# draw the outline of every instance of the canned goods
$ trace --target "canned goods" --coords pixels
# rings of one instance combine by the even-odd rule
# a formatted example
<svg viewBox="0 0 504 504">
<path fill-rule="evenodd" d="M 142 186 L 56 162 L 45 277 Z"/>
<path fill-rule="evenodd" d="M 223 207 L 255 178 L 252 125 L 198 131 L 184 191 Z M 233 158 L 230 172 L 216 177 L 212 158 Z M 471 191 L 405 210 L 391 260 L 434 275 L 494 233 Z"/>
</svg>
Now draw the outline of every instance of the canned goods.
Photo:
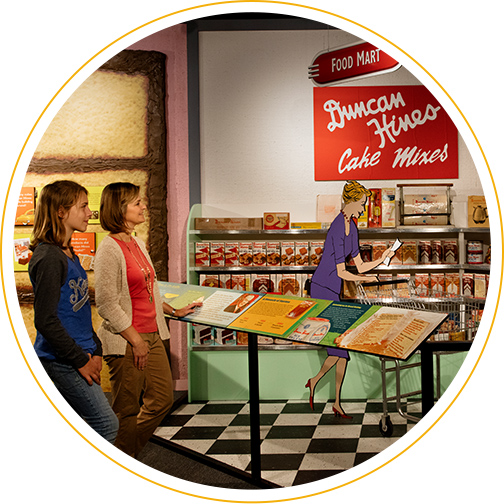
<svg viewBox="0 0 504 504">
<path fill-rule="evenodd" d="M 467 241 L 467 264 L 483 264 L 483 243 L 480 241 Z"/>
</svg>

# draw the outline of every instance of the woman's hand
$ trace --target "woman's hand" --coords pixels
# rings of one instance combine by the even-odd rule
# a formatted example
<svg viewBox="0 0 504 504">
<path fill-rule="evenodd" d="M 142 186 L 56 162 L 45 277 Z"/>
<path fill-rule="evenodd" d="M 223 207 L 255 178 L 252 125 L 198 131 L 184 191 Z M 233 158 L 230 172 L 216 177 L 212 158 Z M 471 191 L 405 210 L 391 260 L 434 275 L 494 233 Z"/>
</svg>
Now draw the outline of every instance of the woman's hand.
<svg viewBox="0 0 504 504">
<path fill-rule="evenodd" d="M 126 340 L 131 346 L 133 355 L 134 365 L 138 370 L 144 370 L 147 365 L 149 350 L 149 346 L 142 338 L 136 329 L 132 326 L 127 328 L 127 329 L 120 333 Z"/>
<path fill-rule="evenodd" d="M 377 275 L 362 275 L 361 277 L 360 275 L 360 280 L 364 283 L 378 282 L 379 280 Z"/>
<path fill-rule="evenodd" d="M 101 357 L 96 356 L 92 357 L 88 352 L 89 359 L 87 363 L 82 367 L 77 370 L 83 377 L 90 386 L 92 386 L 93 382 L 97 383 L 99 386 L 101 383 L 101 376 L 100 376 L 102 365 L 102 361 Z"/>
<path fill-rule="evenodd" d="M 390 247 L 382 254 L 381 259 L 382 259 L 381 263 L 384 263 L 387 258 L 393 259 L 391 258 L 395 255 L 395 251 Z"/>
<path fill-rule="evenodd" d="M 134 366 L 141 371 L 145 369 L 148 362 L 149 348 L 148 344 L 142 339 L 140 338 L 131 344 L 133 354 Z"/>
<path fill-rule="evenodd" d="M 172 316 L 179 317 L 184 317 L 194 312 L 195 308 L 200 307 L 204 304 L 201 302 L 195 302 L 189 304 L 183 308 L 175 310 L 169 305 L 163 301 L 163 311 L 168 314 Z"/>
</svg>

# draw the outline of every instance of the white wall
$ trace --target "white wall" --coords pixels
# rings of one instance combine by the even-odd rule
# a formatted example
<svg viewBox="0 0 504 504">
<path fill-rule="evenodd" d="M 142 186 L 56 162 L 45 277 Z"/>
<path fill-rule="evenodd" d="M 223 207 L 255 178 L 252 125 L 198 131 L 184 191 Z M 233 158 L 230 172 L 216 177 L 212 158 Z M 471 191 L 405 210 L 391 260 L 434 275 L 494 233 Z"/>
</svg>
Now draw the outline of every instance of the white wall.
<svg viewBox="0 0 504 504">
<path fill-rule="evenodd" d="M 313 84 L 308 77 L 308 67 L 316 54 L 325 49 L 341 46 L 360 40 L 354 36 L 339 30 L 300 31 L 200 32 L 201 166 L 202 203 L 217 209 L 207 211 L 207 215 L 233 215 L 262 216 L 263 211 L 290 211 L 292 221 L 316 221 L 316 195 L 321 194 L 341 194 L 344 182 L 314 182 L 313 111 Z M 397 183 L 434 182 L 453 182 L 454 205 L 457 212 L 464 213 L 468 194 L 483 194 L 482 186 L 467 148 L 459 135 L 459 179 L 422 181 L 401 180 L 391 181 L 362 181 L 366 187 L 392 187 Z M 350 85 L 419 85 L 419 81 L 403 67 L 394 73 L 355 81 Z"/>
</svg>

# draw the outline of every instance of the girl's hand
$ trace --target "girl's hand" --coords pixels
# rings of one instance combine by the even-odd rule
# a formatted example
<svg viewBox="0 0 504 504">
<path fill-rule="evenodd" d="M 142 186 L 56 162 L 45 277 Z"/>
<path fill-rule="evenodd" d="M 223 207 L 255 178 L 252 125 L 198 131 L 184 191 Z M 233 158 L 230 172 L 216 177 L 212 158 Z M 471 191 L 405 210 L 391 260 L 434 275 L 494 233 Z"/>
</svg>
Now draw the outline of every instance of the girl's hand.
<svg viewBox="0 0 504 504">
<path fill-rule="evenodd" d="M 78 369 L 78 371 L 83 377 L 85 379 L 89 386 L 92 386 L 93 382 L 97 383 L 99 386 L 101 383 L 101 378 L 100 374 L 102 365 L 101 366 L 102 361 L 101 358 L 93 357 L 88 353 L 89 359 L 85 365 Z"/>
</svg>

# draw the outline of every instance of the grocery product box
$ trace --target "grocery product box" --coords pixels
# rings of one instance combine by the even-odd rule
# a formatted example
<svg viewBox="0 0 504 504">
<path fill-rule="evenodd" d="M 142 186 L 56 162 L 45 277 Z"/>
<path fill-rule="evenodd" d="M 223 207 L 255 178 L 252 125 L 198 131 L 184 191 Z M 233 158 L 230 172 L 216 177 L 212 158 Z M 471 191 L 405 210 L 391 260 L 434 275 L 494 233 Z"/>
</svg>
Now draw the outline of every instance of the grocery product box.
<svg viewBox="0 0 504 504">
<path fill-rule="evenodd" d="M 194 244 L 195 250 L 195 267 L 210 267 L 210 242 L 197 242 Z"/>
<path fill-rule="evenodd" d="M 360 252 L 363 262 L 371 262 L 373 257 L 373 241 L 371 240 L 361 240 L 359 243 Z"/>
<path fill-rule="evenodd" d="M 214 345 L 222 345 L 229 346 L 237 344 L 237 339 L 236 332 L 230 329 L 220 328 L 215 328 L 214 335 Z"/>
<path fill-rule="evenodd" d="M 443 260 L 443 264 L 458 264 L 459 259 L 458 240 L 454 239 L 449 239 L 445 240 L 442 240 Z"/>
<path fill-rule="evenodd" d="M 239 254 L 240 248 L 240 244 L 237 242 L 225 242 L 225 267 L 235 267 L 240 265 Z"/>
<path fill-rule="evenodd" d="M 245 291 L 246 289 L 246 284 L 245 275 L 243 274 L 232 274 L 231 277 L 231 289 L 234 290 Z"/>
<path fill-rule="evenodd" d="M 318 265 L 320 262 L 323 252 L 325 242 L 323 241 L 313 241 L 309 243 L 310 257 L 309 265 Z"/>
<path fill-rule="evenodd" d="M 428 265 L 432 263 L 432 245 L 430 240 L 418 240 L 418 260 L 419 264 L 426 264 Z"/>
<path fill-rule="evenodd" d="M 430 287 L 430 277 L 428 273 L 416 273 L 415 276 L 415 285 L 416 293 L 421 296 L 426 296 Z"/>
<path fill-rule="evenodd" d="M 402 298 L 406 298 L 410 297 L 410 294 L 409 283 L 411 279 L 411 274 L 407 273 L 398 273 L 397 276 L 397 280 L 404 280 L 404 282 L 402 283 L 398 283 L 396 287 L 397 296 Z"/>
<path fill-rule="evenodd" d="M 417 254 L 417 244 L 416 240 L 404 240 L 402 247 L 402 256 L 403 264 L 407 265 L 410 264 L 412 265 L 417 264 L 418 259 Z"/>
<path fill-rule="evenodd" d="M 296 274 L 292 273 L 293 274 L 283 274 L 281 279 L 279 283 L 279 291 L 284 295 L 301 296 L 301 292 L 302 286 L 301 286 Z"/>
<path fill-rule="evenodd" d="M 286 230 L 290 229 L 290 213 L 286 212 L 270 212 L 268 213 L 264 213 L 263 222 L 263 226 L 265 230 Z"/>
<path fill-rule="evenodd" d="M 295 241 L 295 264 L 298 266 L 309 265 L 309 245 L 308 241 Z"/>
<path fill-rule="evenodd" d="M 266 293 L 273 292 L 274 286 L 269 274 L 251 274 L 251 291 L 261 293 Z"/>
<path fill-rule="evenodd" d="M 387 243 L 386 241 L 374 240 L 372 243 L 372 257 L 373 261 L 381 258 L 384 252 L 386 251 L 387 247 Z"/>
<path fill-rule="evenodd" d="M 266 254 L 266 242 L 253 242 L 253 248 L 252 252 L 253 256 L 253 266 L 263 267 L 267 265 Z"/>
<path fill-rule="evenodd" d="M 433 293 L 433 295 L 440 297 L 444 294 L 445 290 L 445 274 L 443 273 L 431 273 L 431 289 Z"/>
<path fill-rule="evenodd" d="M 193 345 L 198 346 L 209 346 L 213 345 L 214 341 L 214 332 L 212 327 L 204 325 L 198 324 L 192 324 L 193 330 L 193 337 L 192 341 Z"/>
<path fill-rule="evenodd" d="M 462 278 L 462 295 L 466 297 L 473 297 L 474 295 L 474 274 L 470 273 L 463 273 Z"/>
<path fill-rule="evenodd" d="M 445 276 L 445 289 L 447 294 L 461 295 L 460 294 L 460 278 L 458 273 L 446 273 Z"/>
<path fill-rule="evenodd" d="M 474 298 L 481 299 L 485 299 L 487 292 L 487 275 L 475 273 L 474 276 Z"/>
<path fill-rule="evenodd" d="M 442 194 L 416 195 L 404 195 L 404 225 L 445 225 L 449 224 L 447 215 L 439 215 L 448 213 L 448 199 L 446 193 Z M 412 215 L 407 216 L 408 213 Z"/>
<path fill-rule="evenodd" d="M 330 226 L 330 222 L 295 222 L 291 223 L 291 229 L 320 229 L 318 230 L 326 229 Z"/>
<path fill-rule="evenodd" d="M 263 222 L 262 218 L 240 218 L 235 217 L 231 218 L 194 218 L 194 228 L 197 230 L 217 230 L 221 229 L 226 230 L 261 230 L 263 227 Z"/>
<path fill-rule="evenodd" d="M 443 259 L 443 255 L 442 242 L 441 240 L 433 240 L 431 241 L 432 251 L 432 261 L 431 259 L 432 264 L 441 264 Z"/>
<path fill-rule="evenodd" d="M 293 266 L 295 263 L 295 242 L 289 242 L 281 242 L 281 266 Z"/>
<path fill-rule="evenodd" d="M 357 227 L 360 228 L 368 228 L 369 205 L 369 198 L 368 200 L 363 210 L 363 211 L 362 215 L 358 217 L 357 223 Z"/>
<path fill-rule="evenodd" d="M 371 193 L 369 197 L 368 228 L 377 228 L 382 226 L 382 200 L 381 189 L 370 189 Z"/>
<path fill-rule="evenodd" d="M 232 275 L 228 273 L 224 274 L 219 274 L 219 280 L 222 287 L 222 288 L 227 289 L 232 289 Z"/>
<path fill-rule="evenodd" d="M 240 242 L 239 247 L 239 260 L 240 266 L 251 266 L 253 263 L 253 247 L 252 242 Z"/>
<path fill-rule="evenodd" d="M 212 242 L 210 245 L 210 267 L 221 267 L 225 266 L 225 246 L 224 242 Z"/>
<path fill-rule="evenodd" d="M 381 200 L 382 208 L 382 227 L 396 227 L 396 192 L 395 188 L 382 188 Z"/>
<path fill-rule="evenodd" d="M 281 262 L 281 249 L 280 242 L 267 242 L 266 248 L 267 260 L 267 266 L 280 266 Z"/>
<path fill-rule="evenodd" d="M 199 282 L 201 286 L 216 288 L 224 288 L 224 286 L 221 282 L 220 277 L 218 274 L 200 274 L 199 278 Z"/>
<path fill-rule="evenodd" d="M 487 207 L 486 203 L 485 196 L 468 196 L 468 227 L 489 227 L 489 221 Z"/>
</svg>

